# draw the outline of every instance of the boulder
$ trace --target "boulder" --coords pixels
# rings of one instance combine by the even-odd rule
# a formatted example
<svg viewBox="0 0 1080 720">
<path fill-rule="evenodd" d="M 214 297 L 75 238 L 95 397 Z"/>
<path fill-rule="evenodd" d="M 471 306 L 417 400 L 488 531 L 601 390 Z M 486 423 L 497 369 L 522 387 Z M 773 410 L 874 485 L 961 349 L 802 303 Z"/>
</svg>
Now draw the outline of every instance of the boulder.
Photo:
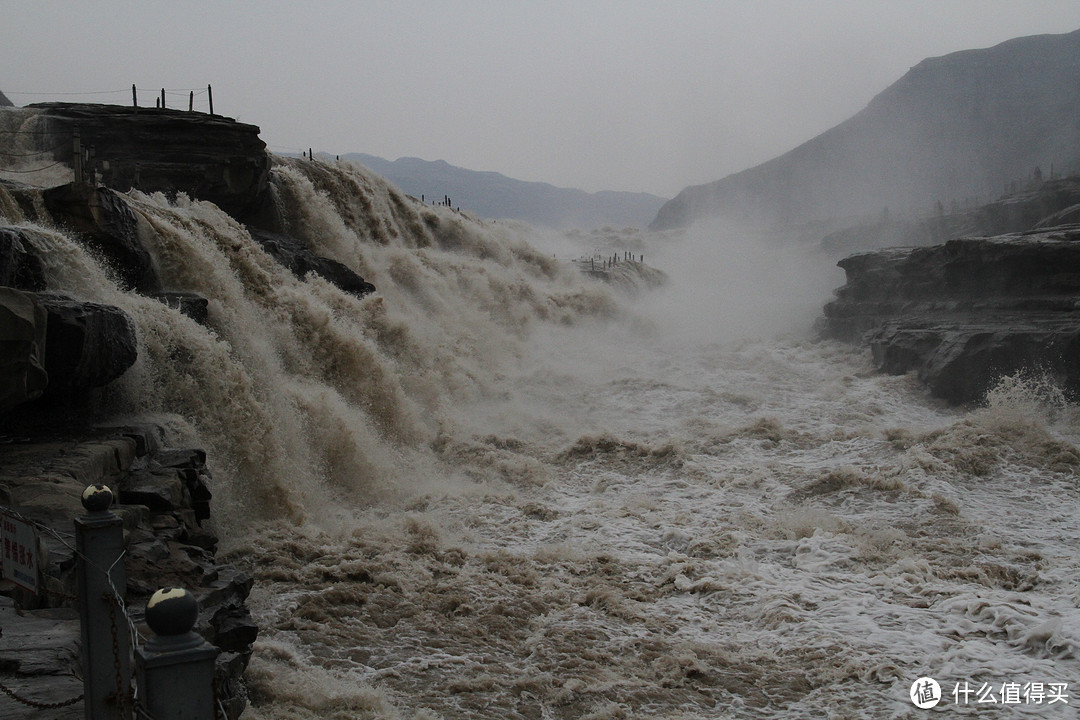
<svg viewBox="0 0 1080 720">
<path fill-rule="evenodd" d="M 207 324 L 209 309 L 207 298 L 194 292 L 180 291 L 165 291 L 167 292 L 151 293 L 151 296 L 203 325 Z"/>
<path fill-rule="evenodd" d="M 75 232 L 110 263 L 124 287 L 145 292 L 160 290 L 160 284 L 149 253 L 143 245 L 138 235 L 138 220 L 124 199 L 114 191 L 104 187 L 92 187 L 85 184 L 69 183 L 44 190 L 42 194 L 46 208 L 55 222 Z"/>
<path fill-rule="evenodd" d="M 300 240 L 290 236 L 249 227 L 250 234 L 263 248 L 266 252 L 287 268 L 297 277 L 302 279 L 310 272 L 314 272 L 346 292 L 359 296 L 363 296 L 375 291 L 375 286 L 365 280 L 356 273 L 340 262 L 315 254 Z"/>
<path fill-rule="evenodd" d="M 49 378 L 47 395 L 58 396 L 77 391 L 100 387 L 119 377 L 135 362 L 137 355 L 137 341 L 135 327 L 130 318 L 119 308 L 102 304 L 75 300 L 64 296 L 48 293 L 39 293 L 35 297 L 48 314 L 46 337 L 45 368 Z"/>
<path fill-rule="evenodd" d="M 146 506 L 150 511 L 159 513 L 172 511 L 182 508 L 186 503 L 183 483 L 179 473 L 174 470 L 170 471 L 152 472 L 148 470 L 133 470 L 122 478 L 118 486 L 118 499 L 120 503 Z"/>
<path fill-rule="evenodd" d="M 45 308 L 29 294 L 7 287 L 0 287 L 0 414 L 17 405 L 38 398 L 47 386 L 49 377 L 45 365 L 46 333 L 47 314 Z"/>
<path fill-rule="evenodd" d="M 0 227 L 0 286 L 36 291 L 45 289 L 44 269 L 41 259 L 32 251 L 33 246 L 28 242 L 28 236 L 36 232 L 25 228 Z"/>
</svg>

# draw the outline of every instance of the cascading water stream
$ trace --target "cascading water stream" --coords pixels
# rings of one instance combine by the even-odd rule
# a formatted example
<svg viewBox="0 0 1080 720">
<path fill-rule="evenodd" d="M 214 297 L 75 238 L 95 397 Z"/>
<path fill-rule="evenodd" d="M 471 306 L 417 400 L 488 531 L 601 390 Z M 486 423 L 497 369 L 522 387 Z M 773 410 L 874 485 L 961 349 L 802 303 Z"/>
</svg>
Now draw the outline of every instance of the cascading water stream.
<svg viewBox="0 0 1080 720">
<path fill-rule="evenodd" d="M 758 250 L 738 233 L 658 239 L 644 252 L 672 274 L 671 286 L 632 299 L 535 249 L 546 240 L 513 224 L 482 222 L 412 201 L 363 169 L 278 158 L 273 183 L 290 234 L 364 276 L 379 291 L 357 299 L 318 277 L 296 278 L 266 254 L 245 228 L 208 203 L 129 193 L 143 239 L 169 289 L 199 292 L 211 303 L 205 328 L 161 302 L 119 290 L 106 269 L 64 232 L 38 227 L 32 241 L 47 252 L 49 285 L 124 309 L 136 322 L 141 357 L 105 398 L 120 413 L 153 417 L 208 451 L 215 482 L 215 519 L 230 557 L 257 577 L 251 602 L 263 629 L 249 673 L 253 718 L 696 718 L 913 717 L 909 686 L 920 675 L 936 676 L 947 694 L 960 684 L 1067 683 L 1077 676 L 1080 515 L 1076 513 L 1080 428 L 1075 407 L 1031 379 L 1011 378 L 979 410 L 950 409 L 927 399 L 913 378 L 876 375 L 861 349 L 774 335 L 798 324 L 828 275 L 800 284 L 816 267 L 793 251 Z M 1044 703 L 997 707 L 1042 717 L 1071 717 L 1072 705 Z"/>
</svg>

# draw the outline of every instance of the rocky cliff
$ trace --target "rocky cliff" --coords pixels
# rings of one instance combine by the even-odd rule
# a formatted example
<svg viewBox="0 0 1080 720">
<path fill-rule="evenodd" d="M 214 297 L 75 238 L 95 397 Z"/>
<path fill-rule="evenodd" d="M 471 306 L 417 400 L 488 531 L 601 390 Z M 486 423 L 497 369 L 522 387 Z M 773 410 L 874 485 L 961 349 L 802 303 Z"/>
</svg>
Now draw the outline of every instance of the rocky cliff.
<svg viewBox="0 0 1080 720">
<path fill-rule="evenodd" d="M 230 118 L 178 110 L 63 103 L 45 103 L 28 106 L 41 111 L 46 119 L 47 134 L 56 139 L 72 138 L 78 130 L 81 146 L 92 153 L 86 166 L 96 170 L 104 187 L 122 191 L 137 188 L 145 192 L 183 193 L 212 202 L 243 222 L 259 215 L 268 199 L 268 176 L 271 163 L 257 126 L 240 123 Z M 70 165 L 74 163 L 74 142 L 61 145 L 55 158 Z"/>
<path fill-rule="evenodd" d="M 716 214 L 733 220 L 787 224 L 845 216 L 879 215 L 883 208 L 930 210 L 938 200 L 946 205 L 972 197 L 997 196 L 1008 183 L 1028 178 L 1037 165 L 1049 176 L 1051 163 L 1059 174 L 1078 169 L 1080 153 L 1080 32 L 1019 38 L 985 49 L 964 51 L 922 61 L 850 119 L 776 159 L 709 184 L 687 188 L 660 209 L 651 228 L 664 229 L 683 226 Z"/>
<path fill-rule="evenodd" d="M 823 330 L 826 336 L 868 343 L 878 369 L 899 375 L 914 370 L 934 395 L 956 403 L 977 402 L 1002 377 L 1024 372 L 1046 376 L 1072 395 L 1080 397 L 1080 226 L 1070 225 L 992 237 L 955 239 L 937 246 L 889 249 L 853 255 L 839 262 L 848 279 L 824 310 Z"/>
<path fill-rule="evenodd" d="M 207 300 L 163 285 L 140 235 L 139 222 L 122 193 L 133 188 L 145 192 L 181 193 L 214 203 L 250 228 L 265 250 L 299 278 L 312 272 L 356 296 L 371 293 L 374 287 L 341 263 L 315 254 L 299 240 L 281 232 L 269 179 L 271 160 L 255 126 L 200 113 L 114 106 L 52 103 L 37 105 L 39 145 L 52 148 L 59 163 L 75 164 L 73 136 L 78 129 L 85 180 L 41 189 L 0 179 L 0 199 L 24 220 L 62 227 L 77 233 L 89 249 L 109 263 L 121 286 L 178 306 L 195 319 L 205 318 Z M 8 288 L 0 303 L 0 342 L 12 351 L 0 368 L 0 416 L 22 402 L 79 398 L 119 377 L 135 360 L 135 331 L 119 309 L 65 299 L 64 288 L 47 288 L 42 268 L 50 259 L 34 250 L 49 243 L 34 241 L 35 229 L 0 226 L 0 287 Z"/>
<path fill-rule="evenodd" d="M 74 166 L 76 129 L 82 146 L 83 181 L 41 188 L 0 180 L 0 243 L 0 507 L 35 525 L 47 544 L 41 569 L 44 590 L 34 596 L 0 581 L 0 676 L 6 685 L 42 703 L 78 695 L 78 618 L 70 612 L 75 602 L 74 555 L 69 545 L 50 539 L 70 534 L 73 517 L 83 514 L 78 499 L 85 485 L 103 482 L 119 494 L 115 511 L 124 518 L 128 582 L 127 604 L 135 613 L 157 587 L 181 585 L 192 590 L 201 604 L 199 631 L 221 649 L 217 669 L 218 696 L 230 717 L 236 718 L 246 705 L 242 677 L 258 630 L 245 605 L 252 579 L 215 558 L 217 539 L 209 526 L 212 479 L 202 450 L 163 447 L 164 432 L 158 426 L 109 427 L 108 404 L 98 400 L 138 360 L 139 342 L 133 320 L 119 307 L 77 299 L 73 288 L 50 284 L 48 269 L 65 261 L 53 255 L 49 227 L 64 227 L 91 253 L 106 262 L 120 287 L 171 305 L 198 322 L 206 322 L 207 298 L 165 286 L 145 244 L 150 228 L 133 213 L 128 189 L 186 195 L 213 202 L 253 228 L 268 253 L 296 275 L 317 274 L 357 296 L 375 289 L 342 264 L 315 254 L 298 239 L 280 232 L 268 177 L 271 161 L 255 127 L 204 114 L 90 105 L 52 104 L 17 110 L 19 122 L 31 116 L 38 146 L 55 148 L 56 161 Z M 0 698 L 2 717 L 39 717 L 7 695 Z M 82 716 L 78 703 L 56 711 L 56 717 Z"/>
</svg>

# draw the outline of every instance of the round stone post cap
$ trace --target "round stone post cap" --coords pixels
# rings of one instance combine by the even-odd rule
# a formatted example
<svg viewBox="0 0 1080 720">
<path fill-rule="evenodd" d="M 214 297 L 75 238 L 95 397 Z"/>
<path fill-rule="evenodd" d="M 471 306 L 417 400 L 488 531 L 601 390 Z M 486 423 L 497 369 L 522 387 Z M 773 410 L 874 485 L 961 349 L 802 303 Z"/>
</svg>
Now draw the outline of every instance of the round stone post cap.
<svg viewBox="0 0 1080 720">
<path fill-rule="evenodd" d="M 82 494 L 81 501 L 84 508 L 89 512 L 103 512 L 109 509 L 113 501 L 114 495 L 112 491 L 105 485 L 101 483 L 95 483 L 87 487 Z"/>
<path fill-rule="evenodd" d="M 167 637 L 184 635 L 190 632 L 198 619 L 198 602 L 191 592 L 182 588 L 162 588 L 155 592 L 148 600 L 145 611 L 145 619 L 148 625 L 157 635 Z"/>
</svg>

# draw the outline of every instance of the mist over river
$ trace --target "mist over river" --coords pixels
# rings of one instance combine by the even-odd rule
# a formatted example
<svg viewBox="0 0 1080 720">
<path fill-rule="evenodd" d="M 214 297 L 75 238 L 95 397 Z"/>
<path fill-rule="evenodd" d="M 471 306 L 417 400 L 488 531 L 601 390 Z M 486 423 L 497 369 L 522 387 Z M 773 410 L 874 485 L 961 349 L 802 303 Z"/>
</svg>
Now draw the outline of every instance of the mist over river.
<svg viewBox="0 0 1080 720">
<path fill-rule="evenodd" d="M 977 408 L 950 408 L 928 398 L 914 378 L 876 375 L 864 349 L 810 339 L 812 320 L 842 278 L 829 261 L 728 229 L 663 236 L 621 230 L 572 239 L 505 222 L 480 221 L 408 198 L 362 168 L 275 157 L 273 188 L 292 235 L 355 270 L 379 290 L 359 299 L 314 276 L 299 281 L 262 251 L 243 227 L 209 203 L 129 193 L 144 241 L 170 289 L 195 291 L 211 299 L 208 328 L 159 302 L 119 290 L 106 269 L 59 229 L 41 228 L 38 241 L 51 250 L 50 284 L 126 309 L 138 326 L 141 358 L 104 399 L 126 415 L 163 422 L 178 441 L 205 446 L 214 475 L 214 514 L 226 556 L 256 577 L 250 605 L 262 629 L 248 673 L 252 718 L 551 718 L 916 718 L 934 712 L 1071 717 L 1080 699 L 1077 476 L 1080 413 L 1038 377 L 1007 379 Z M 588 279 L 567 260 L 594 247 L 610 254 L 631 250 L 668 275 L 666 286 L 649 290 L 650 268 L 624 263 L 620 285 Z M 942 701 L 932 712 L 915 708 L 908 691 L 924 675 L 940 682 Z"/>
</svg>

